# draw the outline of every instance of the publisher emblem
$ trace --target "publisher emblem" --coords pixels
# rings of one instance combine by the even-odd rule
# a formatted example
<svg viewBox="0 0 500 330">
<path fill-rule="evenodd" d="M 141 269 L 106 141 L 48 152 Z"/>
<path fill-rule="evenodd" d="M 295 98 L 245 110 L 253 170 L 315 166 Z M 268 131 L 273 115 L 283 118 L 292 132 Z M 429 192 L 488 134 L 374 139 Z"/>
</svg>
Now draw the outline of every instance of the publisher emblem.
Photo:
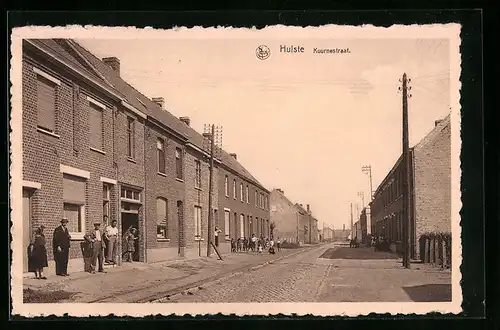
<svg viewBox="0 0 500 330">
<path fill-rule="evenodd" d="M 269 48 L 265 45 L 261 45 L 257 47 L 256 51 L 256 55 L 260 60 L 264 60 L 270 57 L 271 52 Z"/>
</svg>

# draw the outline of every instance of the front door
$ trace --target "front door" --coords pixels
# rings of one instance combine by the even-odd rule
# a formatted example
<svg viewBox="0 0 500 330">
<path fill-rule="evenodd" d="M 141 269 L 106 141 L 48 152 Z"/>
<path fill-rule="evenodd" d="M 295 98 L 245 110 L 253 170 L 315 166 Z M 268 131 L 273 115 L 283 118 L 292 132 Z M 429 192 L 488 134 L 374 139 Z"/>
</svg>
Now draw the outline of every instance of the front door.
<svg viewBox="0 0 500 330">
<path fill-rule="evenodd" d="M 31 201 L 31 197 L 32 193 L 27 189 L 23 189 L 23 271 L 26 272 L 28 271 L 28 259 L 27 250 L 31 240 L 32 234 L 32 220 Z"/>
<path fill-rule="evenodd" d="M 138 230 L 139 228 L 139 215 L 136 213 L 127 213 L 123 212 L 121 216 L 122 224 L 122 237 L 126 236 L 125 235 L 132 227 L 136 229 L 136 232 L 135 237 L 138 238 L 134 241 L 134 245 L 135 251 L 132 256 L 132 260 L 135 261 L 139 261 L 139 246 L 140 248 L 139 242 L 139 238 L 138 240 L 139 234 Z M 122 251 L 126 251 L 126 247 L 125 245 L 124 247 L 125 249 Z M 125 242 L 124 242 L 124 244 L 129 244 Z"/>
</svg>

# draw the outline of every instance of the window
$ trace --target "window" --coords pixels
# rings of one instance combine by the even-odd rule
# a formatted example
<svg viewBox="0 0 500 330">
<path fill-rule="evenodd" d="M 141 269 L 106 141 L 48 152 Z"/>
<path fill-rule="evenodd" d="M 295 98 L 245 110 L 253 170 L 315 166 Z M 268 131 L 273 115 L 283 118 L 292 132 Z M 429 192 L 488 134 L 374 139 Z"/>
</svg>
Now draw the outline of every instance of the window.
<svg viewBox="0 0 500 330">
<path fill-rule="evenodd" d="M 244 200 L 244 194 L 243 187 L 243 183 L 240 183 L 240 199 L 242 203 Z"/>
<path fill-rule="evenodd" d="M 103 217 L 106 216 L 110 217 L 110 186 L 107 184 L 103 184 Z"/>
<path fill-rule="evenodd" d="M 246 193 L 245 195 L 246 199 L 246 203 L 250 204 L 248 203 L 250 203 L 249 198 L 249 187 L 247 184 L 246 189 Z"/>
<path fill-rule="evenodd" d="M 197 188 L 201 188 L 201 163 L 199 160 L 195 160 L 195 187 Z"/>
<path fill-rule="evenodd" d="M 39 75 L 37 79 L 37 125 L 41 128 L 50 132 L 55 132 L 56 110 L 56 84 L 49 80 Z"/>
<path fill-rule="evenodd" d="M 176 177 L 179 179 L 183 179 L 182 158 L 182 151 L 180 148 L 176 148 L 175 152 L 176 164 Z"/>
<path fill-rule="evenodd" d="M 127 119 L 127 146 L 128 144 L 127 152 L 127 156 L 130 158 L 134 159 L 135 157 L 135 122 L 133 118 L 129 117 Z"/>
<path fill-rule="evenodd" d="M 256 189 L 254 196 L 255 200 L 255 205 L 257 208 L 258 204 L 258 193 Z"/>
<path fill-rule="evenodd" d="M 224 182 L 225 188 L 225 196 L 228 197 L 229 197 L 229 192 L 228 181 L 228 177 L 226 174 L 225 179 L 225 184 Z"/>
<path fill-rule="evenodd" d="M 237 197 L 236 181 L 237 180 L 233 180 L 233 198 L 236 199 Z"/>
<path fill-rule="evenodd" d="M 89 139 L 90 147 L 100 150 L 103 150 L 103 109 L 99 107 L 93 103 L 89 102 L 89 116 L 88 121 L 89 119 Z"/>
<path fill-rule="evenodd" d="M 131 188 L 122 187 L 121 192 L 121 198 L 138 201 L 140 202 L 141 201 L 140 194 L 140 193 L 141 192 L 130 189 Z"/>
<path fill-rule="evenodd" d="M 226 239 L 229 239 L 230 237 L 230 211 L 225 210 L 224 213 L 224 234 Z"/>
<path fill-rule="evenodd" d="M 165 149 L 164 140 L 159 138 L 157 140 L 157 160 L 158 172 L 164 174 L 166 173 L 166 168 Z"/>
<path fill-rule="evenodd" d="M 157 224 L 157 240 L 160 240 L 169 239 L 168 224 L 168 203 L 166 199 L 161 198 L 157 198 L 156 200 Z"/>
<path fill-rule="evenodd" d="M 240 238 L 243 238 L 244 236 L 244 224 L 245 216 L 242 214 L 240 214 Z"/>
<path fill-rule="evenodd" d="M 63 177 L 63 205 L 64 215 L 68 220 L 68 231 L 71 233 L 84 235 L 85 230 L 85 212 L 86 196 L 85 192 L 86 188 L 86 179 L 64 174 Z"/>
<path fill-rule="evenodd" d="M 197 238 L 201 238 L 202 234 L 202 208 L 196 205 L 194 210 L 195 212 L 195 237 Z"/>
</svg>

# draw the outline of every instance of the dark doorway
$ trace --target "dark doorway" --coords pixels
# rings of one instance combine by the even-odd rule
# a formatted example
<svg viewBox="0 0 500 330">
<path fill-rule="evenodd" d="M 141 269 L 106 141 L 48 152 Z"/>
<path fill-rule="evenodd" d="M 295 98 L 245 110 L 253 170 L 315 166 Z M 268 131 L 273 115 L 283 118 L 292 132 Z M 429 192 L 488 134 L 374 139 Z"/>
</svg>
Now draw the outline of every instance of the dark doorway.
<svg viewBox="0 0 500 330">
<path fill-rule="evenodd" d="M 138 239 L 139 235 L 139 218 L 138 214 L 134 213 L 122 213 L 121 215 L 122 229 L 122 237 L 125 237 L 125 235 L 132 227 L 136 229 L 136 231 L 135 235 Z M 132 256 L 132 260 L 135 261 L 139 261 L 139 239 L 134 240 L 135 251 Z M 124 253 L 126 250 L 126 242 L 124 242 L 124 246 L 123 251 Z"/>
<path fill-rule="evenodd" d="M 23 189 L 23 271 L 26 272 L 28 271 L 28 255 L 27 251 L 31 241 L 32 235 L 32 209 L 31 204 L 32 192 L 26 189 Z"/>
</svg>

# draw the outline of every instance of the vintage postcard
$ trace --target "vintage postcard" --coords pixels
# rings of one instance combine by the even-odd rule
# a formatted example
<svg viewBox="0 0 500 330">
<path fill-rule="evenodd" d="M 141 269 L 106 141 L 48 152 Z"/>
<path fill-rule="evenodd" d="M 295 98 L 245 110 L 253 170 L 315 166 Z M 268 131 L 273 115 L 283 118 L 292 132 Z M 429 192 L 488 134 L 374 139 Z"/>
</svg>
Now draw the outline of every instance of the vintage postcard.
<svg viewBox="0 0 500 330">
<path fill-rule="evenodd" d="M 358 316 L 373 313 L 412 314 L 461 313 L 460 164 L 460 24 L 437 24 L 387 27 L 330 25 L 315 27 L 270 26 L 262 29 L 228 28 L 180 28 L 165 30 L 89 26 L 45 27 L 29 26 L 14 29 L 11 38 L 11 142 L 12 262 L 11 279 L 12 313 L 28 317 L 53 315 L 90 316 L 204 315 L 208 314 Z"/>
</svg>

